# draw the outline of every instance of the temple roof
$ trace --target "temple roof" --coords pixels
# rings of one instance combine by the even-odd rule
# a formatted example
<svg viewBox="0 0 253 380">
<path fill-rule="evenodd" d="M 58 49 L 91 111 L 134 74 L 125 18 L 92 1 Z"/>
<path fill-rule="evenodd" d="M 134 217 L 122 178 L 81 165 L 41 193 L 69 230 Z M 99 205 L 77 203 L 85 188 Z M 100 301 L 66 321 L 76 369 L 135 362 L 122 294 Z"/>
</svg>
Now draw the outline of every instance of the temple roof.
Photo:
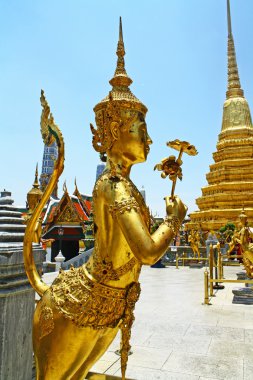
<svg viewBox="0 0 253 380">
<path fill-rule="evenodd" d="M 51 198 L 43 221 L 44 229 L 43 234 L 52 229 L 53 226 L 61 225 L 70 227 L 73 226 L 82 226 L 84 231 L 84 223 L 89 221 L 90 212 L 91 208 L 91 202 L 85 200 L 75 194 L 71 195 L 68 192 L 66 188 L 61 199 L 59 200 Z"/>
<path fill-rule="evenodd" d="M 80 203 L 88 216 L 92 213 L 92 196 L 87 195 L 83 194 L 80 193 L 77 186 L 76 181 L 75 182 L 75 189 L 73 195 L 77 197 Z"/>
</svg>

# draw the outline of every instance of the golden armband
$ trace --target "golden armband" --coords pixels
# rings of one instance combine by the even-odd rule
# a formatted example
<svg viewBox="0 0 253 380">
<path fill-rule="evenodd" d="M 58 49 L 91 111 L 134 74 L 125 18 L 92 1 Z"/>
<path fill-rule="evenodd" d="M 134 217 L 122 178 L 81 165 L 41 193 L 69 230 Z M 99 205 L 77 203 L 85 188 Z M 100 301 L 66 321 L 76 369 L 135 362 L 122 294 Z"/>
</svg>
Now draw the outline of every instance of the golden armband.
<svg viewBox="0 0 253 380">
<path fill-rule="evenodd" d="M 169 227 L 172 229 L 174 235 L 177 235 L 178 232 L 180 227 L 181 223 L 178 217 L 174 216 L 168 216 L 164 219 L 164 223 Z"/>
<path fill-rule="evenodd" d="M 112 215 L 116 214 L 114 213 L 118 213 L 122 214 L 126 212 L 130 212 L 131 210 L 135 210 L 136 212 L 140 212 L 140 208 L 138 204 L 135 200 L 136 199 L 127 199 L 119 202 L 117 201 L 112 205 L 111 205 L 109 209 Z"/>
</svg>

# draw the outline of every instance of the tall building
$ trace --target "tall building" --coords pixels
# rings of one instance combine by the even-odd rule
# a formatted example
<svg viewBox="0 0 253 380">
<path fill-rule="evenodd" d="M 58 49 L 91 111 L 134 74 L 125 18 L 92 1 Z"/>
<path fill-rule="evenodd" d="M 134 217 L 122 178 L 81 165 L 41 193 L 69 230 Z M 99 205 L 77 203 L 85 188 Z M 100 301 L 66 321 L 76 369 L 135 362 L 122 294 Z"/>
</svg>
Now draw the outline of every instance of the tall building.
<svg viewBox="0 0 253 380">
<path fill-rule="evenodd" d="M 42 171 L 41 173 L 39 183 L 40 181 L 40 189 L 44 192 L 45 188 L 48 183 L 53 172 L 54 167 L 54 163 L 57 159 L 58 155 L 58 150 L 56 142 L 54 142 L 49 146 L 45 145 L 44 147 L 44 151 L 42 163 Z M 57 198 L 57 190 L 58 192 L 57 186 L 56 186 L 52 194 L 53 197 Z"/>
<path fill-rule="evenodd" d="M 143 198 L 146 204 L 146 192 L 144 187 L 143 185 L 140 191 L 140 193 L 141 193 Z"/>
<path fill-rule="evenodd" d="M 218 141 L 216 146 L 217 150 L 213 154 L 214 163 L 210 165 L 210 170 L 206 177 L 208 185 L 202 188 L 202 196 L 195 200 L 200 210 L 190 214 L 191 222 L 188 224 L 189 228 L 199 226 L 204 230 L 216 230 L 223 226 L 228 222 L 238 223 L 239 219 L 239 215 L 243 207 L 248 217 L 249 224 L 253 224 L 253 129 L 250 110 L 242 88 L 240 82 L 231 23 L 230 4 L 229 0 L 227 0 L 228 42 L 228 82 L 226 95 L 226 99 L 224 103 L 222 125 L 221 131 L 218 137 Z"/>
<path fill-rule="evenodd" d="M 103 173 L 104 170 L 106 165 L 103 163 L 101 163 L 97 165 L 96 172 L 96 180 L 97 180 L 99 176 Z"/>
</svg>

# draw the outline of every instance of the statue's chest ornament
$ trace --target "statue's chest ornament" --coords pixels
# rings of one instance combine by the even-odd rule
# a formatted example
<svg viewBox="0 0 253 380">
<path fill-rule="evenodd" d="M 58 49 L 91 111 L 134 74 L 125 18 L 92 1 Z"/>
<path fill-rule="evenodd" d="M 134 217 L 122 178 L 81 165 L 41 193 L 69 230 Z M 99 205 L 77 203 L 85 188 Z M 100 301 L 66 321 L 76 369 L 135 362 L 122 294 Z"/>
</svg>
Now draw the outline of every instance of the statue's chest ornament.
<svg viewBox="0 0 253 380">
<path fill-rule="evenodd" d="M 128 193 L 131 197 L 127 196 L 125 199 L 122 195 L 122 199 L 119 201 L 116 200 L 109 208 L 112 216 L 116 216 L 118 213 L 123 214 L 132 210 L 136 211 L 136 212 L 141 214 L 149 230 L 150 228 L 150 214 L 149 209 L 146 205 L 143 197 L 134 184 L 131 180 L 121 176 L 119 180 L 124 183 Z"/>
</svg>

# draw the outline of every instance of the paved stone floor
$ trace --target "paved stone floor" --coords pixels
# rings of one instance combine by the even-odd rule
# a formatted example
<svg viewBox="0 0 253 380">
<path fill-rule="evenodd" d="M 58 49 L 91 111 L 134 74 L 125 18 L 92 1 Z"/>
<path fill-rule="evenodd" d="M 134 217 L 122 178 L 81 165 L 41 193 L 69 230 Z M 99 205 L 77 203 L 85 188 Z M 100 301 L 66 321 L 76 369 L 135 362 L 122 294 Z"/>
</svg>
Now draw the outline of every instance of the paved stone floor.
<svg viewBox="0 0 253 380">
<path fill-rule="evenodd" d="M 240 284 L 226 283 L 224 290 L 217 291 L 211 306 L 203 305 L 204 293 L 204 269 L 197 269 L 169 267 L 162 269 L 143 267 L 140 280 L 142 288 L 140 299 L 136 306 L 135 314 L 136 320 L 133 328 L 131 341 L 133 354 L 129 357 L 127 373 L 127 377 L 139 380 L 247 380 L 253 380 L 253 305 L 232 305 L 232 289 Z M 120 376 L 120 358 L 115 352 L 119 347 L 120 338 L 118 335 L 107 352 L 93 368 L 94 372 Z M 243 270 L 238 267 L 224 267 L 224 278 L 236 279 L 236 272 Z"/>
</svg>

